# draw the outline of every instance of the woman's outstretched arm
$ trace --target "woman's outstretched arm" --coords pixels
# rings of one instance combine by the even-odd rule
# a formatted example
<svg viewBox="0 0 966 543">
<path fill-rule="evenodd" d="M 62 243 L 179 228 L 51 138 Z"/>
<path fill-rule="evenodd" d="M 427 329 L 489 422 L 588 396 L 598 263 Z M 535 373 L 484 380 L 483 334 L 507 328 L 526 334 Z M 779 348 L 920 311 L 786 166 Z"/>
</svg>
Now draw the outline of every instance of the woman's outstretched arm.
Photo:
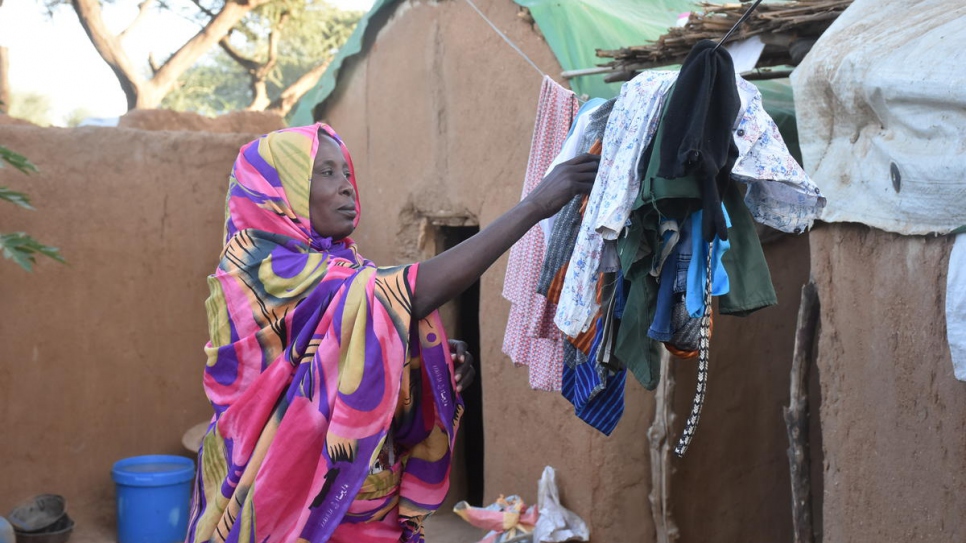
<svg viewBox="0 0 966 543">
<path fill-rule="evenodd" d="M 518 204 L 502 215 L 477 234 L 454 247 L 420 264 L 413 309 L 415 318 L 422 319 L 443 304 L 457 296 L 478 280 L 483 273 L 506 251 L 532 227 L 541 220 L 553 215 L 576 195 L 590 192 L 599 166 L 599 155 L 583 154 L 558 165 Z"/>
</svg>

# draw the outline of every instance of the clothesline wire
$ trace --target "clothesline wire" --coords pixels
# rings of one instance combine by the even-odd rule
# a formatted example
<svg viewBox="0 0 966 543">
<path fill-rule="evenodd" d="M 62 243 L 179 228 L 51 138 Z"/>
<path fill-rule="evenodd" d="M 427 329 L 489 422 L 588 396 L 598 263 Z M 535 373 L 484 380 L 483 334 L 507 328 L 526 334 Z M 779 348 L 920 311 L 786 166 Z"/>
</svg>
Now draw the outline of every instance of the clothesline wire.
<svg viewBox="0 0 966 543">
<path fill-rule="evenodd" d="M 465 0 L 476 12 L 479 16 L 485 20 L 492 29 L 526 61 L 542 76 L 547 76 L 520 48 L 501 31 L 497 27 L 471 0 Z"/>
</svg>

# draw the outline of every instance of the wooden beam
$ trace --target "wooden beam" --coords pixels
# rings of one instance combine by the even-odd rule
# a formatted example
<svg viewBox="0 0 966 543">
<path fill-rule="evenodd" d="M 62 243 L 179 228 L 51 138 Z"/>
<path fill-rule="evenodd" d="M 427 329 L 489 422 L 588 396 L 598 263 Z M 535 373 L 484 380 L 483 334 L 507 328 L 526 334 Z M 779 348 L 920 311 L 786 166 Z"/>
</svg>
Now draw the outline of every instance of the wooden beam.
<svg viewBox="0 0 966 543">
<path fill-rule="evenodd" d="M 655 393 L 655 413 L 653 422 L 647 433 L 650 446 L 651 472 L 651 490 L 649 497 L 652 515 L 656 531 L 655 543 L 673 543 L 681 537 L 670 509 L 670 478 L 673 470 L 671 460 L 673 447 L 669 440 L 670 430 L 676 418 L 671 407 L 675 384 L 670 362 L 671 354 L 662 347 L 660 358 L 660 380 Z"/>
<path fill-rule="evenodd" d="M 788 454 L 791 477 L 793 531 L 793 543 L 814 543 L 812 520 L 810 471 L 808 379 L 810 363 L 813 359 L 817 330 L 819 325 L 820 305 L 815 284 L 810 280 L 802 289 L 791 369 L 789 406 L 783 409 L 789 442 Z"/>
</svg>

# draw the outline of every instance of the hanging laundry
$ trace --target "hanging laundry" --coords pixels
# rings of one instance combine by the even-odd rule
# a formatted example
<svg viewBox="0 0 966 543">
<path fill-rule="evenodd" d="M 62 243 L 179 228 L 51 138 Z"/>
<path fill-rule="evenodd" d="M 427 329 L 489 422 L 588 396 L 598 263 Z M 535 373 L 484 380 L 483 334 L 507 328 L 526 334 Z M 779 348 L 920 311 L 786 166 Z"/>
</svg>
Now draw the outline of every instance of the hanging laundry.
<svg viewBox="0 0 966 543">
<path fill-rule="evenodd" d="M 580 148 L 588 148 L 594 144 L 598 139 L 602 141 L 607 122 L 616 102 L 616 97 L 603 103 L 592 112 L 589 113 L 590 117 L 588 124 L 585 130 L 583 139 L 580 143 Z"/>
<path fill-rule="evenodd" d="M 640 179 L 636 174 L 642 150 L 650 144 L 658 126 L 665 96 L 678 76 L 676 71 L 652 71 L 643 73 L 623 85 L 607 124 L 600 168 L 595 186 L 589 197 L 586 214 L 580 228 L 554 320 L 564 333 L 572 336 L 587 328 L 597 310 L 593 294 L 594 276 L 599 270 L 604 239 L 616 239 L 625 224 L 640 186 Z M 760 93 L 755 86 L 738 77 L 737 82 L 741 113 L 732 134 L 739 153 L 732 169 L 732 177 L 747 184 L 748 190 L 743 201 L 754 220 L 781 231 L 800 233 L 807 229 L 825 204 L 825 199 L 787 150 L 774 122 L 762 107 Z M 729 208 L 734 222 L 736 212 Z"/>
<path fill-rule="evenodd" d="M 946 296 L 946 322 L 947 334 L 955 378 L 966 382 L 966 234 L 961 234 L 956 235 L 948 266 Z"/>
<path fill-rule="evenodd" d="M 591 120 L 591 115 L 606 101 L 600 98 L 592 98 L 583 104 L 578 111 L 576 118 L 572 125 L 565 141 L 560 151 L 548 167 L 544 175 L 549 174 L 552 169 L 561 163 L 571 159 L 587 150 L 590 144 L 584 147 L 580 145 Z M 539 222 L 544 235 L 544 240 L 548 245 L 557 214 Z"/>
<path fill-rule="evenodd" d="M 601 302 L 607 309 L 599 318 L 596 324 L 596 332 L 589 353 L 585 355 L 569 343 L 566 347 L 574 362 L 564 366 L 562 393 L 574 406 L 576 416 L 606 435 L 610 435 L 620 420 L 624 411 L 624 394 L 627 369 L 612 367 L 608 361 L 610 345 L 613 341 L 616 326 L 622 317 L 624 309 L 624 278 L 618 273 L 608 274 L 603 281 L 604 287 Z"/>
<path fill-rule="evenodd" d="M 743 114 L 734 131 L 734 139 L 740 155 L 732 169 L 731 177 L 748 185 L 743 200 L 754 221 L 786 233 L 798 234 L 807 231 L 826 205 L 826 199 L 788 150 L 776 124 L 765 111 L 761 94 L 755 85 L 738 76 L 737 82 Z"/>
<path fill-rule="evenodd" d="M 631 284 L 626 311 L 654 302 L 668 304 L 667 297 L 654 299 L 654 279 L 643 272 L 645 266 L 628 256 L 650 252 L 655 259 L 660 242 L 659 225 L 668 219 L 691 221 L 692 255 L 689 264 L 686 303 L 689 317 L 701 319 L 698 326 L 698 381 L 691 411 L 680 439 L 674 450 L 677 456 L 684 455 L 696 430 L 707 391 L 712 313 L 712 295 L 749 296 L 733 304 L 742 310 L 752 311 L 777 302 L 759 241 L 746 206 L 733 200 L 737 194 L 731 174 L 739 155 L 733 132 L 741 102 L 730 55 L 711 41 L 702 41 L 695 46 L 685 61 L 662 114 L 662 119 L 649 153 L 645 153 L 638 171 L 644 171 L 640 193 L 633 205 L 628 234 L 622 239 L 625 271 Z M 733 226 L 737 243 L 731 259 L 747 260 L 749 268 L 732 266 L 731 270 L 741 282 L 753 275 L 763 277 L 760 284 L 731 293 L 727 266 L 722 264 L 730 243 L 729 229 Z M 637 353 L 627 349 L 626 326 L 615 355 L 629 364 L 644 365 L 634 373 L 652 377 L 659 366 L 658 359 L 632 358 Z M 670 313 L 674 306 L 657 307 L 657 312 Z M 743 220 L 730 224 L 729 211 Z"/>
<path fill-rule="evenodd" d="M 564 283 L 554 321 L 565 334 L 572 337 L 587 329 L 599 308 L 595 300 L 595 286 L 604 239 L 615 239 L 627 220 L 632 202 L 639 188 L 636 170 L 641 152 L 656 130 L 664 95 L 673 83 L 677 73 L 667 72 L 645 72 L 623 85 L 607 122 L 603 142 L 600 166 L 594 187 L 591 192 Z"/>
<path fill-rule="evenodd" d="M 538 322 L 546 313 L 546 299 L 535 292 L 544 256 L 545 246 L 542 229 L 534 226 L 510 250 L 502 296 L 511 303 L 502 351 L 517 365 L 529 365 L 530 386 L 535 389 L 555 391 L 560 389 L 563 351 L 563 338 L 548 319 L 545 323 Z M 529 160 L 521 200 L 541 181 L 549 166 L 561 148 L 578 110 L 576 95 L 545 76 L 541 87 Z M 536 334 L 527 334 L 536 330 Z"/>
<path fill-rule="evenodd" d="M 530 324 L 535 326 L 525 331 L 526 336 L 539 338 L 560 336 L 560 332 L 552 322 L 562 278 L 557 277 L 559 270 L 555 275 L 548 267 L 548 261 L 558 263 L 557 268 L 569 259 L 569 252 L 563 252 L 560 237 L 552 240 L 548 245 L 537 286 L 537 293 L 544 296 L 549 303 L 544 303 L 544 312 L 540 315 L 534 315 Z M 578 146 L 578 142 L 583 141 L 586 136 L 586 130 L 597 107 L 605 101 L 601 99 L 593 99 L 578 111 L 578 116 L 560 152 L 551 164 L 547 173 L 559 164 L 571 159 L 586 151 Z M 578 227 L 583 210 L 575 208 L 586 196 L 575 196 L 571 203 L 555 216 L 569 226 L 566 231 L 574 230 Z M 588 152 L 592 154 L 599 154 L 599 141 L 595 143 Z M 553 293 L 548 292 L 552 283 L 556 285 Z M 552 368 L 554 374 L 558 373 L 559 368 Z M 556 360 L 552 362 L 559 366 L 561 361 Z"/>
<path fill-rule="evenodd" d="M 538 292 L 546 296 L 550 289 L 550 285 L 561 269 L 565 266 L 574 250 L 577 235 L 582 219 L 587 196 L 577 196 L 557 213 L 549 240 L 547 255 L 544 262 L 538 286 Z M 587 113 L 587 121 L 577 149 L 587 149 L 592 154 L 600 154 L 602 149 L 601 144 L 608 118 L 617 98 L 607 101 Z M 555 305 L 559 295 L 559 287 L 551 298 Z M 562 278 L 558 285 L 562 286 Z"/>
<path fill-rule="evenodd" d="M 691 232 L 688 266 L 691 274 L 697 276 L 697 268 L 706 266 L 708 252 L 699 223 L 691 229 L 695 214 L 707 203 L 702 198 L 702 183 L 697 175 L 674 179 L 667 179 L 657 175 L 664 157 L 669 153 L 660 153 L 668 124 L 664 118 L 670 104 L 661 113 L 661 121 L 653 139 L 643 153 L 637 171 L 640 178 L 640 189 L 632 205 L 627 227 L 618 242 L 623 269 L 629 283 L 626 318 L 616 341 L 615 356 L 623 361 L 645 387 L 651 389 L 657 385 L 659 377 L 659 347 L 656 343 L 657 337 L 644 333 L 656 324 L 660 331 L 673 335 L 678 330 L 660 330 L 668 325 L 666 320 L 675 310 L 671 297 L 659 298 L 658 276 L 654 272 L 654 257 L 662 253 L 660 228 L 668 219 L 682 222 L 688 227 L 681 230 Z M 712 294 L 720 296 L 719 309 L 724 314 L 744 314 L 777 303 L 769 272 L 748 211 L 734 183 L 724 185 L 724 204 L 717 204 L 723 217 L 727 215 L 738 217 L 740 226 L 731 233 L 728 242 L 715 238 L 719 258 L 710 260 L 716 279 L 712 284 Z M 685 311 L 690 316 L 701 317 L 706 296 L 702 283 L 686 296 L 695 311 Z M 739 287 L 732 290 L 728 272 L 729 266 Z M 688 350 L 672 343 L 674 353 L 685 354 Z M 683 324 L 693 331 L 694 323 L 683 319 Z M 724 242 L 735 248 L 731 251 L 722 251 Z M 670 153 L 672 161 L 677 159 L 675 153 Z"/>
<path fill-rule="evenodd" d="M 722 262 L 724 256 L 730 248 L 730 242 L 716 237 L 710 245 L 704 242 L 700 236 L 691 236 L 691 255 L 687 271 L 686 306 L 688 314 L 692 317 L 700 317 L 704 312 L 704 286 L 707 281 L 707 271 L 704 265 L 708 258 L 708 251 L 710 246 L 713 272 L 712 283 L 712 295 L 721 296 L 730 293 L 730 280 L 727 271 Z M 706 222 L 703 217 L 704 209 L 693 212 L 691 218 L 690 232 L 703 232 L 703 228 Z M 732 228 L 732 223 L 724 205 L 719 203 L 720 212 L 727 228 Z"/>
<path fill-rule="evenodd" d="M 681 227 L 675 219 L 666 218 L 661 220 L 659 233 L 662 243 L 661 256 L 671 249 L 668 255 L 656 266 L 652 266 L 651 275 L 659 278 L 655 315 L 647 333 L 650 338 L 658 341 L 667 342 L 673 338 L 676 329 L 673 317 L 675 307 L 685 293 L 688 285 L 688 268 L 693 250 L 690 238 L 690 221 L 683 221 Z"/>
</svg>

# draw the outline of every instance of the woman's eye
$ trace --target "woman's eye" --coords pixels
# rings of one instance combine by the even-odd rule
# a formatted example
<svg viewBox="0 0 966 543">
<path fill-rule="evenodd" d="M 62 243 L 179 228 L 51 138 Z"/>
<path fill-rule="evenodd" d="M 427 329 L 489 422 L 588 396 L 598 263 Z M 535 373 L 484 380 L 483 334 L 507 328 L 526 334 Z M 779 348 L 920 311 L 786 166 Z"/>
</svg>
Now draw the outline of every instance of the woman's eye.
<svg viewBox="0 0 966 543">
<path fill-rule="evenodd" d="M 348 179 L 352 177 L 351 172 L 350 172 L 347 170 L 343 172 L 345 177 Z"/>
</svg>

